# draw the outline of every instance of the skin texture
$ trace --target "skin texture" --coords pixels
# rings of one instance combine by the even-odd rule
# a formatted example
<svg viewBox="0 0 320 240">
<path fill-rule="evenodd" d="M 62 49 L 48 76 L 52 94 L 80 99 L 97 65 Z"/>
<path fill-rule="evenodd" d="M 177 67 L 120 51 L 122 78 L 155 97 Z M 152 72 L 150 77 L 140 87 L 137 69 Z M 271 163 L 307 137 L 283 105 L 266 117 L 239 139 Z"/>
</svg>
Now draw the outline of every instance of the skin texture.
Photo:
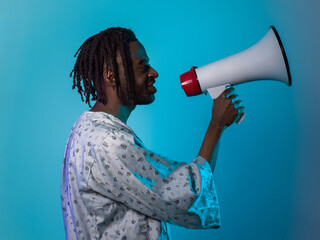
<svg viewBox="0 0 320 240">
<path fill-rule="evenodd" d="M 216 163 L 219 145 L 219 140 L 222 132 L 236 120 L 238 116 L 238 110 L 244 107 L 235 108 L 234 104 L 240 104 L 241 100 L 233 101 L 237 99 L 238 95 L 234 95 L 234 88 L 232 87 L 223 92 L 213 103 L 212 112 L 212 117 L 208 127 L 198 155 L 200 155 L 210 163 L 214 170 Z M 149 59 L 143 45 L 139 42 L 130 42 L 129 45 L 135 79 L 135 94 L 137 97 L 137 105 L 143 105 L 152 103 L 155 99 L 156 90 L 152 85 L 159 75 L 156 70 L 149 65 Z M 104 83 L 102 87 L 105 95 L 108 96 L 108 101 L 105 105 L 97 101 L 90 111 L 100 111 L 112 114 L 113 115 L 125 123 L 133 110 L 137 106 L 128 104 L 123 96 L 125 95 L 125 79 L 124 70 L 119 53 L 117 56 L 117 62 L 119 67 L 120 89 L 120 97 L 118 97 L 116 92 L 113 73 L 110 71 L 104 71 L 103 75 Z"/>
</svg>

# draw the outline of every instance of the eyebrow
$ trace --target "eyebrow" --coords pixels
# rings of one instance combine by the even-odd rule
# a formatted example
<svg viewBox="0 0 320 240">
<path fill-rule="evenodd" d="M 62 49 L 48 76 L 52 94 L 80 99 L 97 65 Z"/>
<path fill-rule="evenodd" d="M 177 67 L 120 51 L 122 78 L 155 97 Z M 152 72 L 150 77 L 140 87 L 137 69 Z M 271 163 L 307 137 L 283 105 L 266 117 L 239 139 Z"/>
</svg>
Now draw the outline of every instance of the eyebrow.
<svg viewBox="0 0 320 240">
<path fill-rule="evenodd" d="M 143 58 L 145 59 L 141 59 L 138 63 L 138 65 L 148 62 L 149 62 L 149 58 L 147 59 Z"/>
</svg>

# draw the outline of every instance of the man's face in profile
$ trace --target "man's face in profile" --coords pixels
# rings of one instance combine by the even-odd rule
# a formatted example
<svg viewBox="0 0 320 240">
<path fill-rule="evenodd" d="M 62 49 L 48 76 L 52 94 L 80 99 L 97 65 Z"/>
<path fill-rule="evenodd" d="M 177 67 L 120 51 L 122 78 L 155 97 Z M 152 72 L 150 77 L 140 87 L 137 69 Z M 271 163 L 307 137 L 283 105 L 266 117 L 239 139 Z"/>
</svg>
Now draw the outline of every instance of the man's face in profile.
<svg viewBox="0 0 320 240">
<path fill-rule="evenodd" d="M 154 79 L 158 77 L 158 73 L 149 65 L 149 59 L 145 49 L 141 43 L 137 41 L 133 42 L 130 42 L 129 45 L 132 62 L 133 71 L 135 80 L 135 87 L 136 105 L 143 105 L 152 103 L 155 99 L 156 88 L 153 85 L 155 81 Z M 119 70 L 121 86 L 120 87 L 120 97 L 122 104 L 127 105 L 131 105 L 126 102 L 125 97 L 126 94 L 126 85 L 124 73 L 124 69 L 122 63 L 121 57 L 118 54 L 117 59 L 119 66 Z"/>
</svg>

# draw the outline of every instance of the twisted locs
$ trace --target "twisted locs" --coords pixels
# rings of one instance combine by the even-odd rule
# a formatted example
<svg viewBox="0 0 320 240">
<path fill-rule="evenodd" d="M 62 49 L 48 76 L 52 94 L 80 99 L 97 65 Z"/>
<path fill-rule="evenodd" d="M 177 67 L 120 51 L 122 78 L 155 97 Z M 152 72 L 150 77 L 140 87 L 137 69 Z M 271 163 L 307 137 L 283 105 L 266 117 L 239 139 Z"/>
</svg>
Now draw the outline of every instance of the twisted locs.
<svg viewBox="0 0 320 240">
<path fill-rule="evenodd" d="M 77 51 L 74 57 L 78 56 L 73 69 L 70 74 L 71 78 L 73 73 L 73 84 L 72 89 L 77 88 L 83 102 L 85 96 L 85 101 L 91 108 L 90 100 L 90 96 L 92 96 L 91 100 L 96 100 L 106 105 L 109 96 L 105 96 L 102 90 L 103 78 L 103 74 L 104 70 L 113 72 L 115 80 L 115 85 L 118 97 L 119 97 L 119 89 L 120 83 L 118 71 L 118 65 L 116 59 L 117 54 L 119 51 L 124 68 L 126 91 L 126 101 L 134 105 L 136 101 L 134 93 L 134 89 L 135 83 L 129 46 L 129 42 L 138 41 L 132 30 L 119 27 L 112 27 L 90 37 L 83 43 Z"/>
</svg>

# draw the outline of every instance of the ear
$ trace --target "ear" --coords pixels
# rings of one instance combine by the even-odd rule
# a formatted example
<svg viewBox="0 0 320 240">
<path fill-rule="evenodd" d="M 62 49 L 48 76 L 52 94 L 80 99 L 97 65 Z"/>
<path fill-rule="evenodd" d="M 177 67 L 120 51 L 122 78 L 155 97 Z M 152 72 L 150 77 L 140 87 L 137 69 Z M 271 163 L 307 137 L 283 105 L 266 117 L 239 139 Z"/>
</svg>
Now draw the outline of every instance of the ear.
<svg viewBox="0 0 320 240">
<path fill-rule="evenodd" d="M 115 80 L 113 72 L 104 70 L 103 75 L 104 81 L 108 84 L 112 86 L 115 86 Z"/>
</svg>

